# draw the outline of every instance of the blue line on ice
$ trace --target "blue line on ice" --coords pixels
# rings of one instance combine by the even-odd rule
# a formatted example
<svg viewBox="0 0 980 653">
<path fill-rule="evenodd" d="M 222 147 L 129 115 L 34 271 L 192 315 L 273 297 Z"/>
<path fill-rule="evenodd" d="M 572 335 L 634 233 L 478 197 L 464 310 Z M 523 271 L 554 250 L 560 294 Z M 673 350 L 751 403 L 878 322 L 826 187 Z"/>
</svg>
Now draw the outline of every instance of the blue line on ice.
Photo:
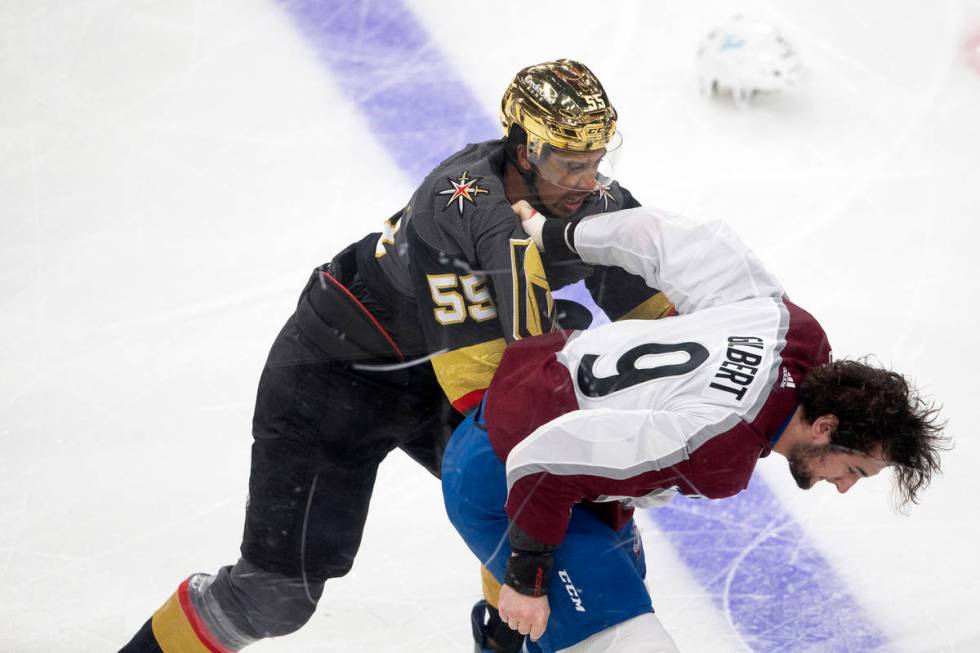
<svg viewBox="0 0 980 653">
<path fill-rule="evenodd" d="M 426 174 L 447 156 L 469 142 L 478 142 L 499 136 L 500 126 L 486 115 L 467 86 L 407 8 L 399 1 L 384 2 L 328 0 L 280 0 L 280 4 L 292 17 L 345 94 L 362 110 L 374 135 L 414 183 L 420 183 Z"/>
<path fill-rule="evenodd" d="M 666 507 L 650 510 L 648 514 L 671 542 L 681 557 L 715 602 L 719 604 L 751 650 L 768 653 L 814 651 L 825 653 L 851 653 L 877 650 L 886 642 L 883 634 L 867 617 L 828 562 L 807 539 L 801 527 L 783 507 L 761 478 L 755 475 L 746 491 L 723 501 L 696 500 L 679 497 Z"/>
</svg>

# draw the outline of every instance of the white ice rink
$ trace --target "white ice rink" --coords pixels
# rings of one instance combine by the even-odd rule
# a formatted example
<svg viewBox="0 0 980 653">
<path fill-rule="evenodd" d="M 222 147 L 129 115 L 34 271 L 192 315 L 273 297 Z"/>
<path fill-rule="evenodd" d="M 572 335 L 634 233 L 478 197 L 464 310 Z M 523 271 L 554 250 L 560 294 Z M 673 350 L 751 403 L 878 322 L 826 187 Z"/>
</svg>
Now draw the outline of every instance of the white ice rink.
<svg viewBox="0 0 980 653">
<path fill-rule="evenodd" d="M 366 97 L 352 95 L 288 3 L 265 0 L 0 0 L 0 653 L 116 651 L 190 572 L 211 570 L 236 560 L 247 484 L 252 402 L 266 352 L 312 268 L 371 230 L 407 200 L 419 177 L 398 162 L 361 109 Z M 943 405 L 957 447 L 944 457 L 944 474 L 905 517 L 890 508 L 888 474 L 865 482 L 843 497 L 829 486 L 799 492 L 777 456 L 760 464 L 760 473 L 887 642 L 875 650 L 889 652 L 980 652 L 980 447 L 969 411 L 980 405 L 980 226 L 980 73 L 967 62 L 980 42 L 980 0 L 699 1 L 451 3 L 431 1 L 406 3 L 427 37 L 417 52 L 449 62 L 451 76 L 409 58 L 391 62 L 391 79 L 415 79 L 471 95 L 478 124 L 491 124 L 502 92 L 513 73 L 528 63 L 565 56 L 582 59 L 600 76 L 618 109 L 626 144 L 617 174 L 641 201 L 695 217 L 728 220 L 783 282 L 793 299 L 820 318 L 839 357 L 871 353 L 910 376 Z M 438 484 L 398 452 L 381 469 L 361 553 L 350 576 L 329 583 L 312 623 L 296 634 L 250 651 L 457 653 L 471 649 L 467 611 L 479 595 L 478 567 L 445 518 Z M 797 47 L 811 74 L 807 85 L 744 110 L 698 96 L 694 56 L 701 36 L 736 10 L 777 24 Z M 752 651 L 731 613 L 702 586 L 650 519 L 643 516 L 650 585 L 660 617 L 685 653 Z M 381 0 L 351 0 L 366 14 L 386 8 Z M 415 126 L 386 126 L 388 136 Z M 441 143 L 443 153 L 464 143 Z"/>
</svg>

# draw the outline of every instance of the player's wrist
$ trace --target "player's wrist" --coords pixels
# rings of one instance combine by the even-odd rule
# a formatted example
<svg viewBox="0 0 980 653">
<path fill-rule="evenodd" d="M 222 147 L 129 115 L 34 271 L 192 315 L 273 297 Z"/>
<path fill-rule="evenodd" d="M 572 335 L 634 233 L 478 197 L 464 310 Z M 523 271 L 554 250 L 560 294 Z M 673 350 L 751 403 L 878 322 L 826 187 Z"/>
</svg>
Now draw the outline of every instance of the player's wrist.
<svg viewBox="0 0 980 653">
<path fill-rule="evenodd" d="M 504 583 L 522 595 L 538 597 L 547 595 L 550 583 L 550 579 L 554 560 L 551 551 L 538 553 L 515 551 L 508 560 L 504 578 Z"/>
<path fill-rule="evenodd" d="M 543 224 L 541 237 L 544 251 L 547 251 L 552 260 L 578 259 L 578 255 L 574 247 L 574 232 L 579 220 L 547 219 Z"/>
<path fill-rule="evenodd" d="M 544 245 L 542 239 L 542 231 L 547 221 L 545 217 L 536 210 L 531 209 L 530 217 L 522 220 L 522 227 L 527 234 L 531 237 L 538 248 L 544 250 Z"/>
</svg>

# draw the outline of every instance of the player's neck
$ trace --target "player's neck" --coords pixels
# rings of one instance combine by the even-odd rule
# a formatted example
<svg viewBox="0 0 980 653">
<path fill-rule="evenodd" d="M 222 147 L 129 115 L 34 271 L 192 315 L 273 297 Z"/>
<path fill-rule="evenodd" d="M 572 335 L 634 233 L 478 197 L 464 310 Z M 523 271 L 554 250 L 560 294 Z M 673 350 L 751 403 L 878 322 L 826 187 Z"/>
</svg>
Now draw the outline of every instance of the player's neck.
<svg viewBox="0 0 980 653">
<path fill-rule="evenodd" d="M 786 457 L 796 443 L 804 440 L 807 436 L 808 425 L 803 418 L 802 408 L 798 406 L 782 434 L 773 446 L 773 451 Z"/>
</svg>

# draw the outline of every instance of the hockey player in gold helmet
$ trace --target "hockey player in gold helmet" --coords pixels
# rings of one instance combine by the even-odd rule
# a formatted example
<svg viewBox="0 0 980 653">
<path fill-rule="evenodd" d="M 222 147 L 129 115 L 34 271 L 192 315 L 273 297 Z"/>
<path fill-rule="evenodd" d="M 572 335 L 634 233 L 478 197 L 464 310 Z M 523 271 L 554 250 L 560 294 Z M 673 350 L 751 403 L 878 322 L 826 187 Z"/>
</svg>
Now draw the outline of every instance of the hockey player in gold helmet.
<svg viewBox="0 0 980 653">
<path fill-rule="evenodd" d="M 585 65 L 567 58 L 530 66 L 520 71 L 509 85 L 501 101 L 501 120 L 508 145 L 508 157 L 521 179 L 508 179 L 508 195 L 526 194 L 529 201 L 556 217 L 567 218 L 576 214 L 590 194 L 608 191 L 613 178 L 612 162 L 623 140 L 617 130 L 617 114 L 599 80 Z"/>
<path fill-rule="evenodd" d="M 617 143 L 616 113 L 595 76 L 582 64 L 562 59 L 522 69 L 507 89 L 502 106 L 506 138 L 467 145 L 434 168 L 405 204 L 370 233 L 312 272 L 295 310 L 275 340 L 258 386 L 253 423 L 254 439 L 241 559 L 215 573 L 188 577 L 134 637 L 121 653 L 168 653 L 193 650 L 237 651 L 260 639 L 288 635 L 311 618 L 327 580 L 345 575 L 352 566 L 359 546 L 378 467 L 389 451 L 400 448 L 438 477 L 447 440 L 462 417 L 477 410 L 507 343 L 563 327 L 585 328 L 592 314 L 579 304 L 556 302 L 550 291 L 584 280 L 590 298 L 611 318 L 657 318 L 673 310 L 661 292 L 621 269 L 561 258 L 562 248 L 547 245 L 562 234 L 546 231 L 544 251 L 524 231 L 511 206 L 522 199 L 560 223 L 639 204 L 608 172 L 609 158 Z M 520 652 L 523 637 L 503 624 L 483 601 L 474 610 L 474 631 L 480 651 Z M 493 604 L 496 580 L 488 575 L 486 594 Z"/>
</svg>

